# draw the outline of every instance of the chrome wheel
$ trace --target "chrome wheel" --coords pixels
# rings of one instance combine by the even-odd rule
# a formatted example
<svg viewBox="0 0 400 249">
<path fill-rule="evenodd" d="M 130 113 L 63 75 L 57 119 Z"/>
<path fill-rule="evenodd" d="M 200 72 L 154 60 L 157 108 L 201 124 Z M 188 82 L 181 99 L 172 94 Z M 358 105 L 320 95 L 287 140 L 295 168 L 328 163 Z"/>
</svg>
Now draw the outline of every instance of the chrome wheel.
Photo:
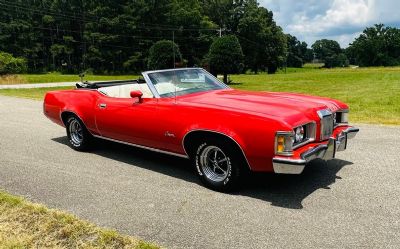
<svg viewBox="0 0 400 249">
<path fill-rule="evenodd" d="M 203 172 L 206 177 L 211 180 L 215 182 L 220 182 L 224 181 L 227 177 L 231 169 L 231 164 L 230 160 L 220 148 L 216 146 L 208 146 L 204 148 L 200 155 L 199 162 Z"/>
<path fill-rule="evenodd" d="M 82 143 L 83 139 L 83 130 L 81 125 L 78 120 L 74 119 L 69 123 L 69 131 L 71 142 L 75 145 L 79 146 Z"/>
</svg>

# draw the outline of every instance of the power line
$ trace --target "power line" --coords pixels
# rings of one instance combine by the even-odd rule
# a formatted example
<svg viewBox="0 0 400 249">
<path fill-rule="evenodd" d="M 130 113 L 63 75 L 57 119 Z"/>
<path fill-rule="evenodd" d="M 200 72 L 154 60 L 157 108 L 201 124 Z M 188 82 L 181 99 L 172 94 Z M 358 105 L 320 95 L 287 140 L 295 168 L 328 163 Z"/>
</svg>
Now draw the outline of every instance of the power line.
<svg viewBox="0 0 400 249">
<path fill-rule="evenodd" d="M 258 46 L 263 49 L 264 49 L 264 46 L 260 44 L 259 43 L 244 37 L 238 35 L 238 34 L 234 34 L 240 39 L 245 40 L 248 42 L 253 43 L 253 44 Z"/>
</svg>

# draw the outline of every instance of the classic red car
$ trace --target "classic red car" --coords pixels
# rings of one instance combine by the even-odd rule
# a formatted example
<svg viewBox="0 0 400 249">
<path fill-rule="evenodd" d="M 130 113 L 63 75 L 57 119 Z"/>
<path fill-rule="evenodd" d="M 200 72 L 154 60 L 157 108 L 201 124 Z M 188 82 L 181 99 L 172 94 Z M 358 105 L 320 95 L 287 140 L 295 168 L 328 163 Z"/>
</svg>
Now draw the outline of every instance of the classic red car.
<svg viewBox="0 0 400 249">
<path fill-rule="evenodd" d="M 196 167 L 196 171 L 205 185 L 219 191 L 228 191 L 237 186 L 241 175 L 246 171 L 263 172 L 273 172 L 283 174 L 300 174 L 307 163 L 317 158 L 327 160 L 334 159 L 336 152 L 345 150 L 349 139 L 353 138 L 359 130 L 348 124 L 348 105 L 336 100 L 290 93 L 241 91 L 232 89 L 201 68 L 185 68 L 143 72 L 143 79 L 97 83 L 78 83 L 76 90 L 53 91 L 46 94 L 44 102 L 44 113 L 49 119 L 66 128 L 70 146 L 79 151 L 89 149 L 95 138 L 105 139 L 159 152 L 191 159 Z"/>
</svg>

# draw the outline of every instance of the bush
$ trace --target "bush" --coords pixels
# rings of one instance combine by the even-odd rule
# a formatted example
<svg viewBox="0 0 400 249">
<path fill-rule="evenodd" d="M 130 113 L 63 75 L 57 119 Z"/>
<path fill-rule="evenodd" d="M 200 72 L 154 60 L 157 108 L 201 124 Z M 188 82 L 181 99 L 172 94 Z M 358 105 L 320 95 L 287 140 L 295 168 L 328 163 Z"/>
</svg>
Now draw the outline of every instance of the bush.
<svg viewBox="0 0 400 249">
<path fill-rule="evenodd" d="M 25 59 L 24 58 L 14 57 L 11 54 L 3 52 L 0 52 L 0 75 L 11 74 L 23 73 L 27 72 L 27 63 Z"/>
<path fill-rule="evenodd" d="M 238 40 L 236 36 L 228 35 L 216 39 L 212 44 L 208 55 L 208 59 L 210 67 L 212 72 L 217 73 L 222 73 L 224 76 L 224 82 L 227 83 L 227 74 L 234 73 L 239 73 L 243 68 L 243 54 L 242 49 Z"/>
<path fill-rule="evenodd" d="M 162 40 L 157 42 L 153 45 L 152 46 L 149 51 L 148 64 L 148 68 L 153 70 L 158 69 L 164 69 L 173 68 L 174 66 L 174 52 L 175 54 L 175 65 L 178 63 L 182 62 L 182 56 L 179 49 L 178 45 L 168 40 Z"/>
</svg>

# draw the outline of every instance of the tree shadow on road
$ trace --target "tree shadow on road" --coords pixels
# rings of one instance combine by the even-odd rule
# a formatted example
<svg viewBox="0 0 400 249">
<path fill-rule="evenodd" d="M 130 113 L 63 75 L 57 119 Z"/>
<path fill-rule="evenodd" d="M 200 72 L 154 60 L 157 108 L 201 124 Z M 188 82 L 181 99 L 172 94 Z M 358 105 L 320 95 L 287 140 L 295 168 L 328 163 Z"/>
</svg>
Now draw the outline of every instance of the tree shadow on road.
<svg viewBox="0 0 400 249">
<path fill-rule="evenodd" d="M 271 205 L 292 209 L 299 209 L 303 208 L 302 201 L 318 189 L 330 189 L 330 185 L 336 182 L 337 179 L 341 179 L 337 174 L 342 168 L 353 163 L 343 160 L 336 159 L 326 162 L 321 160 L 317 160 L 307 165 L 304 171 L 301 175 L 282 175 L 262 173 L 255 173 L 251 174 L 243 181 L 241 190 L 232 195 L 246 196 L 266 201 L 271 203 Z M 99 140 L 96 147 L 90 153 L 125 163 L 137 167 L 143 168 L 186 181 L 195 183 L 202 185 L 195 172 L 189 160 L 162 154 L 103 140 Z M 61 144 L 68 145 L 67 137 L 52 138 L 52 140 Z"/>
</svg>

